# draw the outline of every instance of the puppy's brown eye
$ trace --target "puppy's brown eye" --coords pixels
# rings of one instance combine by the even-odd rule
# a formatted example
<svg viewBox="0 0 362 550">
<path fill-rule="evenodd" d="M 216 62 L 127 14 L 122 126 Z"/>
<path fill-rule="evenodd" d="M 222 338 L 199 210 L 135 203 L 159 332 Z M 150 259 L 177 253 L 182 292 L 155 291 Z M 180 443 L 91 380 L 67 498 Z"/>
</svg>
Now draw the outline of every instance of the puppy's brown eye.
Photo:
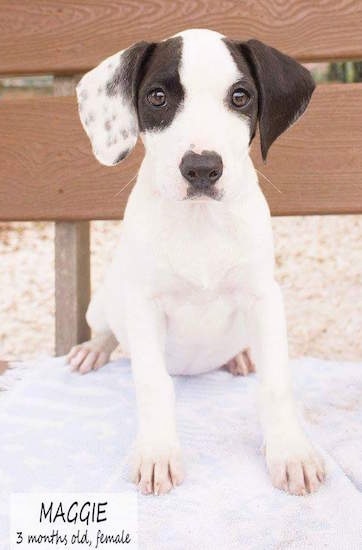
<svg viewBox="0 0 362 550">
<path fill-rule="evenodd" d="M 234 90 L 232 96 L 232 102 L 234 106 L 240 108 L 244 107 L 248 104 L 250 100 L 250 96 L 247 91 L 242 88 L 237 88 L 239 89 Z"/>
<path fill-rule="evenodd" d="M 166 95 L 164 91 L 160 88 L 156 88 L 149 92 L 147 96 L 148 102 L 153 106 L 157 107 L 161 107 L 166 105 Z"/>
</svg>

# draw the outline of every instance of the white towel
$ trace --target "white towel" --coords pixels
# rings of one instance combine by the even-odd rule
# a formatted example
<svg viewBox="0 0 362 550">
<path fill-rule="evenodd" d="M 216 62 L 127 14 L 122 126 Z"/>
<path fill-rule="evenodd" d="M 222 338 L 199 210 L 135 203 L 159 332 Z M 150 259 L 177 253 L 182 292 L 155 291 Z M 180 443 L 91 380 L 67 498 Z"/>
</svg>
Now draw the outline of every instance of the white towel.
<svg viewBox="0 0 362 550">
<path fill-rule="evenodd" d="M 298 397 L 301 401 L 307 428 L 313 440 L 326 454 L 328 469 L 327 482 L 317 494 L 300 497 L 291 496 L 271 487 L 260 448 L 262 439 L 255 404 L 256 376 L 236 378 L 222 370 L 195 377 L 175 377 L 178 429 L 185 457 L 187 477 L 183 485 L 164 497 L 138 496 L 140 550 L 218 549 L 273 550 L 295 549 L 362 550 L 362 364 L 340 363 L 305 358 L 291 362 Z M 9 510 L 9 494 L 13 492 L 120 492 L 134 486 L 128 481 L 125 463 L 136 430 L 135 397 L 129 362 L 118 361 L 85 376 L 70 373 L 62 358 L 41 360 L 11 390 L 0 394 L 1 457 L 0 462 L 0 544 L 8 550 Z"/>
</svg>

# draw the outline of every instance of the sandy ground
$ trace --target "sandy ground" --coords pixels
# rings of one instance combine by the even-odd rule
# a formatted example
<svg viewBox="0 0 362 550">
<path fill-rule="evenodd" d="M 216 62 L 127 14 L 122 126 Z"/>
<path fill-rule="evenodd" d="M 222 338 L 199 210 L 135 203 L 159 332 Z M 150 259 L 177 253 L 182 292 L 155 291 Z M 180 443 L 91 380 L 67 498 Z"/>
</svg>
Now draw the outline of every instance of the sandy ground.
<svg viewBox="0 0 362 550">
<path fill-rule="evenodd" d="M 289 330 L 290 351 L 292 356 L 309 355 L 334 359 L 362 360 L 362 216 L 325 216 L 319 217 L 276 218 L 273 222 L 275 233 L 277 276 L 284 291 Z M 0 359 L 23 359 L 53 353 L 54 341 L 54 320 L 53 223 L 13 223 L 0 225 L 0 281 L 1 295 L 0 318 Z M 95 289 L 100 281 L 118 235 L 119 222 L 92 222 L 92 284 Z"/>
</svg>

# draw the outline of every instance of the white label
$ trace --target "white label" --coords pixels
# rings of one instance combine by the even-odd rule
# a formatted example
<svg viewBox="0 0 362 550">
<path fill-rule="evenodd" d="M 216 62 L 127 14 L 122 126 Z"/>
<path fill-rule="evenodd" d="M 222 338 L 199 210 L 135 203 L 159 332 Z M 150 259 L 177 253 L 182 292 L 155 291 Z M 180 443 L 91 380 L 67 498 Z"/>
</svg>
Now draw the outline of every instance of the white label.
<svg viewBox="0 0 362 550">
<path fill-rule="evenodd" d="M 104 550 L 125 548 L 138 549 L 137 532 L 137 494 L 132 491 L 120 493 L 52 493 L 38 494 L 20 493 L 12 494 L 10 504 L 10 532 L 11 550 L 30 548 L 46 549 L 57 548 Z"/>
</svg>

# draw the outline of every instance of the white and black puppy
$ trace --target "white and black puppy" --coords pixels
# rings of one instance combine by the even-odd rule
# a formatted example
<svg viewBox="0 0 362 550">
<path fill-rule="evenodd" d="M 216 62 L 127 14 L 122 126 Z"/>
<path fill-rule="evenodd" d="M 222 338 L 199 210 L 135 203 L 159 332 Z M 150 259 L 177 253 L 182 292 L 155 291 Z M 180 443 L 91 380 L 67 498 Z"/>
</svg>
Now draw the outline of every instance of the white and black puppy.
<svg viewBox="0 0 362 550">
<path fill-rule="evenodd" d="M 129 154 L 141 134 L 146 153 L 126 208 L 120 243 L 102 286 L 92 300 L 86 317 L 94 333 L 93 339 L 72 349 L 68 357 L 72 367 L 84 373 L 104 365 L 118 342 L 131 358 L 137 397 L 139 422 L 133 478 L 143 493 L 162 494 L 181 482 L 184 474 L 175 420 L 174 391 L 171 375 L 203 373 L 226 364 L 235 372 L 248 373 L 255 363 L 259 382 L 259 409 L 264 433 L 266 462 L 274 485 L 296 495 L 316 490 L 325 477 L 323 462 L 301 429 L 292 393 L 288 364 L 287 333 L 281 291 L 274 277 L 274 253 L 269 208 L 258 184 L 256 172 L 249 156 L 249 148 L 258 124 L 264 160 L 273 141 L 304 113 L 315 86 L 309 72 L 291 58 L 256 40 L 237 42 L 210 30 L 188 30 L 159 43 L 141 42 L 113 55 L 83 77 L 77 88 L 81 121 L 90 139 L 96 158 L 105 165 L 116 165 Z"/>
</svg>

